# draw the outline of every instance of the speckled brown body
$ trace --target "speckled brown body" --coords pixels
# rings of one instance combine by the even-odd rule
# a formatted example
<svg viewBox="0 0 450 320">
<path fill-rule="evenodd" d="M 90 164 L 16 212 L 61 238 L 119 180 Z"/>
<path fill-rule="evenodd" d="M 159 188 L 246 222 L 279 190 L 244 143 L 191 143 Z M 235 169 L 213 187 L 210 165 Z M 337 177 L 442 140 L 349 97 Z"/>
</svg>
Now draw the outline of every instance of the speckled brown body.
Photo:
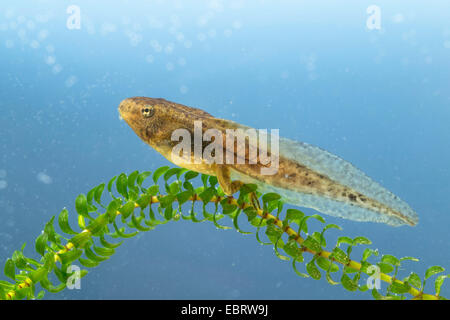
<svg viewBox="0 0 450 320">
<path fill-rule="evenodd" d="M 119 107 L 120 114 L 140 138 L 159 152 L 170 161 L 182 167 L 199 172 L 217 176 L 220 184 L 227 194 L 233 194 L 241 185 L 239 181 L 230 182 L 230 169 L 235 170 L 245 175 L 267 184 L 301 193 L 312 194 L 379 212 L 383 214 L 394 216 L 410 225 L 416 225 L 408 217 L 384 204 L 369 197 L 311 169 L 294 160 L 280 156 L 278 171 L 273 175 L 261 175 L 261 165 L 259 161 L 255 164 L 248 164 L 249 146 L 244 146 L 246 150 L 246 164 L 240 164 L 211 164 L 203 163 L 199 164 L 185 163 L 171 159 L 171 151 L 175 143 L 171 139 L 172 132 L 177 129 L 184 128 L 191 132 L 194 132 L 194 121 L 201 120 L 203 125 L 202 131 L 213 128 L 223 132 L 223 136 L 226 140 L 225 129 L 246 129 L 250 128 L 231 121 L 216 118 L 204 111 L 161 99 L 142 97 L 135 97 L 123 100 Z M 154 115 L 147 117 L 143 117 L 144 108 L 150 108 Z M 235 145 L 233 152 L 236 158 L 238 153 Z M 223 147 L 227 145 L 224 139 Z"/>
</svg>

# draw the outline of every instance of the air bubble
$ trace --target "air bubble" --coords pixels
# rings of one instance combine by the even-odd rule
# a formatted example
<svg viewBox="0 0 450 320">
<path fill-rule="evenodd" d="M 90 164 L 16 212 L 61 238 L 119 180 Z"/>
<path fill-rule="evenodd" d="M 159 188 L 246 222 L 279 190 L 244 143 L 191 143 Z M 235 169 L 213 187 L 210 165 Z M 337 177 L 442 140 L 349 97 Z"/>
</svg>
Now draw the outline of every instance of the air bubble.
<svg viewBox="0 0 450 320">
<path fill-rule="evenodd" d="M 26 25 L 28 29 L 33 30 L 34 30 L 35 26 L 35 25 L 34 21 L 30 20 L 28 20 Z"/>
<path fill-rule="evenodd" d="M 177 33 L 176 37 L 177 41 L 183 41 L 184 39 L 184 35 L 181 33 Z"/>
<path fill-rule="evenodd" d="M 65 82 L 66 87 L 70 88 L 71 87 L 76 83 L 78 79 L 77 78 L 77 77 L 73 75 L 69 77 Z"/>
<path fill-rule="evenodd" d="M 166 69 L 169 71 L 175 70 L 174 69 L 174 64 L 170 62 L 169 61 L 166 65 Z"/>
<path fill-rule="evenodd" d="M 206 35 L 202 33 L 200 33 L 197 35 L 197 39 L 202 42 L 206 40 Z"/>
<path fill-rule="evenodd" d="M 169 43 L 166 47 L 164 51 L 165 51 L 166 54 L 170 54 L 172 53 L 174 49 L 174 45 L 171 43 Z"/>
<path fill-rule="evenodd" d="M 38 181 L 39 181 L 45 184 L 51 184 L 53 180 L 52 179 L 50 176 L 43 172 L 41 172 L 37 174 L 37 177 Z"/>
<path fill-rule="evenodd" d="M 210 29 L 208 32 L 208 36 L 211 38 L 215 38 L 217 33 L 215 29 Z"/>
<path fill-rule="evenodd" d="M 0 190 L 4 189 L 6 188 L 8 184 L 7 185 L 7 181 L 3 180 L 0 180 Z"/>
<path fill-rule="evenodd" d="M 44 29 L 40 31 L 39 32 L 38 36 L 39 40 L 43 40 L 47 38 L 49 33 L 47 30 Z"/>
<path fill-rule="evenodd" d="M 30 46 L 34 49 L 35 49 L 39 48 L 40 44 L 37 40 L 33 40 L 32 42 L 31 40 Z"/>
<path fill-rule="evenodd" d="M 62 66 L 58 64 L 57 63 L 54 67 L 53 65 L 52 72 L 55 74 L 57 74 L 61 72 L 62 70 Z"/>
<path fill-rule="evenodd" d="M 26 20 L 26 18 L 25 17 L 21 15 L 22 16 L 18 16 L 17 18 L 17 22 L 20 24 L 25 22 Z"/>
<path fill-rule="evenodd" d="M 393 22 L 396 23 L 400 23 L 404 22 L 405 19 L 403 14 L 399 13 L 395 15 L 394 15 L 392 19 Z"/>
<path fill-rule="evenodd" d="M 241 29 L 242 27 L 242 23 L 239 21 L 234 21 L 232 25 L 233 28 L 236 29 Z"/>
<path fill-rule="evenodd" d="M 53 56 L 47 56 L 45 60 L 46 64 L 51 65 L 52 65 L 56 62 L 56 58 Z"/>
<path fill-rule="evenodd" d="M 188 91 L 188 87 L 184 85 L 183 84 L 180 88 L 180 92 L 183 94 L 186 94 Z"/>
</svg>

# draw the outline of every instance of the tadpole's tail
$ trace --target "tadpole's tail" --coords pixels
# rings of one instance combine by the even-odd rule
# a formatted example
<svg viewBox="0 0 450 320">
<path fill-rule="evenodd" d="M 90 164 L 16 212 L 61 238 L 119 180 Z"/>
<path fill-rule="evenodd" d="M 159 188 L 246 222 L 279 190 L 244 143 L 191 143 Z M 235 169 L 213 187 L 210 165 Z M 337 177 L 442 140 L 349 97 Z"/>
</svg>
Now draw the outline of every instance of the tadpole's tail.
<svg viewBox="0 0 450 320">
<path fill-rule="evenodd" d="M 349 202 L 341 201 L 325 196 L 272 186 L 245 175 L 235 170 L 232 171 L 232 179 L 257 184 L 261 192 L 275 192 L 281 195 L 286 202 L 296 205 L 315 209 L 323 213 L 357 221 L 364 221 L 379 222 L 394 226 L 407 225 L 415 226 L 418 221 L 418 216 L 410 206 L 398 197 L 374 181 L 350 163 L 322 149 L 308 144 L 287 139 L 280 138 L 279 148 L 281 157 L 294 161 L 332 180 L 341 185 L 346 186 L 378 203 L 383 210 L 374 207 L 370 208 L 359 206 Z M 394 212 L 399 214 L 388 214 Z"/>
</svg>

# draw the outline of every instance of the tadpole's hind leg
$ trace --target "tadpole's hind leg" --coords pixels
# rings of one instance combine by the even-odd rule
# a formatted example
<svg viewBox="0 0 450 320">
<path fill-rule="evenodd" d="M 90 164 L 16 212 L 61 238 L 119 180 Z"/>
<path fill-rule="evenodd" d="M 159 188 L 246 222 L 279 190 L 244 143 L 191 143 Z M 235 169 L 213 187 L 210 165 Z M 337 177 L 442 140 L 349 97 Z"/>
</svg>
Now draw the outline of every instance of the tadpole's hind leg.
<svg viewBox="0 0 450 320">
<path fill-rule="evenodd" d="M 253 190 L 253 192 L 251 192 L 249 196 L 250 196 L 250 199 L 254 208 L 257 209 L 261 210 L 260 204 L 256 194 Z"/>
<path fill-rule="evenodd" d="M 242 187 L 243 183 L 239 180 L 231 181 L 230 170 L 229 168 L 223 165 L 216 165 L 216 175 L 218 179 L 219 184 L 223 190 L 226 195 L 232 195 L 238 191 Z M 252 204 L 255 209 L 261 209 L 257 196 L 255 192 L 251 192 L 249 195 Z"/>
<path fill-rule="evenodd" d="M 240 180 L 231 181 L 230 170 L 229 168 L 223 165 L 216 165 L 216 175 L 218 179 L 219 184 L 223 190 L 226 195 L 232 195 L 238 191 L 241 187 L 243 184 Z"/>
</svg>

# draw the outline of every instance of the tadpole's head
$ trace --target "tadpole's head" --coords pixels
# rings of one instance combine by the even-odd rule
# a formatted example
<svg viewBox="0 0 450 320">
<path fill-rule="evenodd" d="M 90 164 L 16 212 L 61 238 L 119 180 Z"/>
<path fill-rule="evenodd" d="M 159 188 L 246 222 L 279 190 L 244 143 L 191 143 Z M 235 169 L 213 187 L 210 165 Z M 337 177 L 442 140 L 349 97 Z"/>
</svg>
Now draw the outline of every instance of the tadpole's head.
<svg viewBox="0 0 450 320">
<path fill-rule="evenodd" d="M 158 136 L 159 131 L 163 130 L 163 121 L 166 117 L 167 109 L 168 108 L 167 101 L 163 99 L 143 97 L 131 97 L 133 98 L 128 98 L 122 101 L 119 106 L 119 110 L 120 118 L 124 120 L 142 140 L 150 144 L 156 141 L 151 141 Z"/>
</svg>

